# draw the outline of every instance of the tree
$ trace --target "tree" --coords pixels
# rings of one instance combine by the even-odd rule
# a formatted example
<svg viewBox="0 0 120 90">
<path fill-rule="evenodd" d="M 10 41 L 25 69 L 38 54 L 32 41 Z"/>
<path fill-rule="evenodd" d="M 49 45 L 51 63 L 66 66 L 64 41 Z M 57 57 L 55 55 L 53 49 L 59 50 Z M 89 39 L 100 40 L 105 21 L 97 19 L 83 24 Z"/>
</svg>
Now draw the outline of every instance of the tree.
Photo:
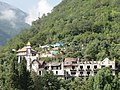
<svg viewBox="0 0 120 90">
<path fill-rule="evenodd" d="M 81 78 L 77 77 L 73 80 L 71 80 L 69 88 L 71 90 L 80 90 L 82 85 L 81 83 L 81 81 L 82 83 Z"/>
<path fill-rule="evenodd" d="M 105 85 L 103 90 L 112 90 L 112 88 L 110 84 L 107 84 Z"/>
<path fill-rule="evenodd" d="M 118 90 L 120 89 L 120 73 L 119 71 L 118 76 L 117 82 L 118 86 Z"/>
<path fill-rule="evenodd" d="M 0 88 L 4 88 L 3 87 L 5 83 L 4 72 L 3 74 L 4 70 L 3 64 L 1 59 L 0 62 Z"/>
<path fill-rule="evenodd" d="M 87 81 L 87 90 L 94 90 L 93 86 L 94 84 L 94 77 L 93 76 L 89 76 L 89 77 Z"/>
<path fill-rule="evenodd" d="M 99 41 L 98 40 L 94 40 L 94 41 L 89 43 L 86 48 L 84 52 L 84 57 L 90 59 L 96 59 L 95 53 L 96 55 L 98 52 Z"/>
<path fill-rule="evenodd" d="M 111 69 L 106 68 L 102 68 L 104 69 L 99 70 L 95 76 L 94 79 L 94 89 L 97 90 L 103 90 L 105 87 L 105 90 L 106 90 L 106 87 L 109 86 L 109 88 L 113 87 L 111 85 L 113 78 L 112 79 L 112 74 L 110 70 Z M 110 85 L 108 85 L 108 84 L 109 84 Z"/>
<path fill-rule="evenodd" d="M 45 72 L 42 77 L 43 79 L 43 84 L 44 90 L 59 90 L 60 88 L 60 80 L 58 80 L 57 76 L 54 75 L 53 72 Z"/>
<path fill-rule="evenodd" d="M 20 90 L 33 90 L 33 88 L 34 88 L 32 79 L 30 75 L 30 73 L 31 72 L 27 71 L 26 65 L 26 61 L 24 57 L 23 60 L 22 59 L 19 65 L 19 80 Z"/>
<path fill-rule="evenodd" d="M 118 78 L 119 77 L 115 76 L 112 82 L 112 90 L 119 90 L 120 85 L 119 85 L 118 81 L 119 82 Z"/>
<path fill-rule="evenodd" d="M 44 86 L 43 88 L 44 84 L 42 76 L 38 75 L 34 72 L 31 72 L 31 76 L 34 83 L 34 90 L 44 90 Z"/>
<path fill-rule="evenodd" d="M 11 56 L 10 60 L 11 58 L 10 62 L 11 60 L 10 64 L 9 73 L 8 72 L 9 77 L 7 77 L 6 84 L 7 87 L 5 88 L 8 90 L 18 90 L 19 86 L 19 78 L 18 74 L 17 63 L 16 64 L 17 60 L 16 62 L 16 56 L 15 55 L 11 55 Z"/>
</svg>

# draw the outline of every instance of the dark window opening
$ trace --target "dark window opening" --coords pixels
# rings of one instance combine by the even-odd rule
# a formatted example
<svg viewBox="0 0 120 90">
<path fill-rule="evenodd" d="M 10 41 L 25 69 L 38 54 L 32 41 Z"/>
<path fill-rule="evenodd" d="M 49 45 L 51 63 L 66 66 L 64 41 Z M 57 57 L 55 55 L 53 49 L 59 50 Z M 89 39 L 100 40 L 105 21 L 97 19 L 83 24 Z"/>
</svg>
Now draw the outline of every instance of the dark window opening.
<svg viewBox="0 0 120 90">
<path fill-rule="evenodd" d="M 45 70 L 48 70 L 49 67 L 45 67 Z"/>
<path fill-rule="evenodd" d="M 56 71 L 56 74 L 58 74 L 58 71 Z"/>
<path fill-rule="evenodd" d="M 75 68 L 75 66 L 72 66 L 73 71 Z"/>
<path fill-rule="evenodd" d="M 96 66 L 95 64 L 94 69 L 97 69 L 97 65 Z"/>
<path fill-rule="evenodd" d="M 102 68 L 106 67 L 104 66 L 106 65 L 102 65 Z"/>
<path fill-rule="evenodd" d="M 77 64 L 77 61 L 72 61 L 72 64 Z"/>
<path fill-rule="evenodd" d="M 80 66 L 80 69 L 83 69 L 83 66 Z"/>
<path fill-rule="evenodd" d="M 69 62 L 66 62 L 66 64 L 69 64 Z"/>
<path fill-rule="evenodd" d="M 32 56 L 36 56 L 36 54 L 32 54 Z"/>
<path fill-rule="evenodd" d="M 65 71 L 65 75 L 64 76 L 65 80 L 68 79 L 68 73 L 69 72 Z"/>
<path fill-rule="evenodd" d="M 83 74 L 83 72 L 80 72 L 80 74 Z"/>
<path fill-rule="evenodd" d="M 87 69 L 90 69 L 90 66 L 87 66 Z"/>
<path fill-rule="evenodd" d="M 68 75 L 68 72 L 65 73 Z"/>
<path fill-rule="evenodd" d="M 41 75 L 41 71 L 39 71 L 39 75 Z"/>
<path fill-rule="evenodd" d="M 112 65 L 108 66 L 111 68 L 112 68 Z"/>
<path fill-rule="evenodd" d="M 97 71 L 95 71 L 94 74 L 97 74 Z"/>
<path fill-rule="evenodd" d="M 72 75 L 76 74 L 76 72 L 71 72 Z"/>
<path fill-rule="evenodd" d="M 88 76 L 90 75 L 90 72 L 87 72 Z"/>
</svg>

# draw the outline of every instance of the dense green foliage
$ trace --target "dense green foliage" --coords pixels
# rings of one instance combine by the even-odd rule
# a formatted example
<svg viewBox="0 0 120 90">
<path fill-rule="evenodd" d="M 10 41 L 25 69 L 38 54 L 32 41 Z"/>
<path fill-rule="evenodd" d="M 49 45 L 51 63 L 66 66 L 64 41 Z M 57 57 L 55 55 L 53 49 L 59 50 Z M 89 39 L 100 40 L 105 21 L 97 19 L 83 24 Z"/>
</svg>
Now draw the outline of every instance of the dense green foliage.
<svg viewBox="0 0 120 90">
<path fill-rule="evenodd" d="M 98 72 L 94 77 L 90 76 L 87 80 L 86 76 L 85 78 L 79 78 L 64 80 L 59 79 L 51 73 L 46 73 L 42 76 L 38 76 L 34 73 L 33 72 L 31 76 L 26 70 L 24 64 L 20 64 L 20 66 L 16 66 L 16 70 L 14 64 L 12 64 L 13 59 L 11 53 L 11 49 L 16 48 L 14 49 L 18 49 L 22 47 L 29 41 L 31 42 L 34 49 L 39 50 L 38 45 L 52 44 L 59 41 L 64 43 L 64 47 L 66 48 L 66 52 L 64 52 L 63 57 L 71 57 L 86 58 L 86 60 L 94 59 L 95 60 L 102 60 L 106 57 L 110 58 L 112 60 L 115 58 L 118 62 L 120 59 L 120 0 L 63 0 L 60 4 L 53 9 L 52 13 L 48 14 L 48 16 L 44 16 L 40 18 L 34 22 L 33 23 L 30 29 L 27 30 L 17 36 L 13 39 L 9 41 L 5 47 L 0 52 L 0 85 L 3 90 L 7 90 L 6 86 L 11 88 L 11 90 L 14 90 L 14 88 L 21 90 L 21 85 L 23 89 L 24 90 L 30 90 L 34 88 L 34 90 L 89 90 L 119 90 L 120 88 L 120 73 L 116 74 L 116 76 L 112 76 L 111 71 L 108 69 L 103 69 Z M 16 78 L 19 77 L 17 81 L 14 82 L 15 77 Z M 19 78 L 21 78 L 21 81 L 19 81 Z M 12 70 L 11 74 L 9 72 Z M 16 83 L 20 83 L 18 84 L 16 86 Z M 25 84 L 21 83 L 24 82 Z M 25 76 L 27 75 L 28 77 Z M 56 84 L 57 81 L 57 86 Z M 57 89 L 55 88 L 58 87 Z"/>
<path fill-rule="evenodd" d="M 118 0 L 63 0 L 58 6 L 53 9 L 52 13 L 48 14 L 48 16 L 44 16 L 40 18 L 34 22 L 33 23 L 30 29 L 19 35 L 13 39 L 9 41 L 5 49 L 8 50 L 12 48 L 16 48 L 17 49 L 22 46 L 28 41 L 30 41 L 34 47 L 38 47 L 38 45 L 42 45 L 54 43 L 60 41 L 64 43 L 66 45 L 70 45 L 68 49 L 70 49 L 68 53 L 73 53 L 72 55 L 76 57 L 79 55 L 83 58 L 86 58 L 98 60 L 103 60 L 105 57 L 120 59 L 120 9 L 120 1 Z M 74 52 L 78 51 L 81 53 L 76 53 Z"/>
<path fill-rule="evenodd" d="M 33 81 L 30 75 L 30 73 L 31 72 L 27 71 L 26 66 L 26 61 L 24 60 L 20 61 L 22 62 L 18 64 L 16 55 L 12 54 L 11 53 L 10 57 L 7 57 L 7 60 L 9 60 L 10 65 L 6 67 L 5 66 L 5 62 L 2 66 L 2 64 L 0 64 L 0 73 L 1 71 L 0 76 L 0 88 L 3 90 L 34 90 Z"/>
<path fill-rule="evenodd" d="M 10 66 L 4 70 L 1 67 L 3 66 L 0 66 L 0 72 L 3 72 L 0 75 L 0 89 L 5 90 L 119 90 L 120 88 L 120 73 L 116 74 L 116 76 L 114 76 L 112 75 L 112 71 L 108 68 L 104 68 L 98 71 L 96 75 L 93 77 L 94 76 L 84 77 L 80 77 L 68 78 L 67 80 L 63 79 L 60 78 L 56 76 L 51 72 L 44 72 L 42 76 L 38 75 L 35 74 L 37 73 L 31 72 L 31 73 L 26 70 L 26 61 L 23 59 L 19 64 L 16 62 L 16 58 L 15 55 L 11 54 L 11 57 L 9 57 Z M 64 76 L 63 78 L 65 78 Z"/>
</svg>

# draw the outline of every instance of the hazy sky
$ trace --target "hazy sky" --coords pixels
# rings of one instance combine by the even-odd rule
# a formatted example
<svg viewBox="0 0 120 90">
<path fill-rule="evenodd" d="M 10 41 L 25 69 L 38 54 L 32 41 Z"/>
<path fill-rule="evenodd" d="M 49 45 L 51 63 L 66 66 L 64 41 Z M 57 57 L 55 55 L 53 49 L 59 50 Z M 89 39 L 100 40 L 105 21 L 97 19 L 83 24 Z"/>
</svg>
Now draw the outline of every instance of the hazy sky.
<svg viewBox="0 0 120 90">
<path fill-rule="evenodd" d="M 61 2 L 63 0 L 0 0 L 0 1 L 5 2 L 18 8 L 24 11 L 25 12 L 26 12 L 30 15 L 26 18 L 26 22 L 30 24 L 31 24 L 31 22 L 35 20 L 39 17 L 40 17 L 44 14 L 47 14 L 49 12 L 50 13 L 54 6 L 55 6 Z"/>
<path fill-rule="evenodd" d="M 37 6 L 40 1 L 43 1 L 41 0 L 0 0 L 0 1 L 5 2 L 18 8 L 26 12 L 29 12 L 30 9 Z M 43 0 L 46 1 L 52 6 L 54 6 L 60 3 L 62 0 Z"/>
</svg>

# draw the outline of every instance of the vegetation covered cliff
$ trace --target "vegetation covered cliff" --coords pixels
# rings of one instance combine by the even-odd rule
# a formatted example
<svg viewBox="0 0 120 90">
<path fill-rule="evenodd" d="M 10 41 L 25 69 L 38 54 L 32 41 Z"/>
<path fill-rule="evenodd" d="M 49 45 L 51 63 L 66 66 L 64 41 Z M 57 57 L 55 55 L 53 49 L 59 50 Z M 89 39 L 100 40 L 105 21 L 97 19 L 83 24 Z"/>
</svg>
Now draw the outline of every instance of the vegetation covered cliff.
<svg viewBox="0 0 120 90">
<path fill-rule="evenodd" d="M 22 46 L 28 41 L 30 41 L 34 47 L 36 47 L 40 44 L 41 45 L 54 43 L 59 41 L 64 43 L 66 45 L 71 45 L 69 46 L 70 48 L 69 53 L 72 53 L 77 54 L 76 51 L 80 51 L 79 55 L 83 58 L 87 58 L 101 60 L 106 57 L 120 59 L 120 9 L 120 1 L 118 0 L 63 0 L 60 4 L 53 9 L 52 13 L 49 14 L 40 18 L 34 22 L 33 23 L 31 28 L 25 32 L 19 35 L 13 39 L 9 41 L 6 47 L 7 48 L 17 48 Z"/>
<path fill-rule="evenodd" d="M 99 71 L 97 73 L 94 77 L 90 76 L 87 80 L 86 76 L 85 78 L 79 78 L 68 80 L 63 80 L 57 79 L 57 77 L 52 74 L 46 74 L 42 76 L 37 76 L 33 75 L 31 79 L 30 72 L 26 72 L 25 62 L 21 62 L 25 64 L 21 64 L 19 66 L 16 62 L 12 62 L 12 61 L 16 61 L 15 56 L 12 56 L 11 50 L 13 49 L 17 49 L 17 50 L 22 47 L 29 41 L 31 42 L 34 49 L 38 50 L 39 45 L 53 44 L 57 42 L 62 42 L 67 51 L 65 53 L 65 57 L 73 57 L 86 58 L 86 60 L 94 59 L 95 60 L 102 60 L 106 57 L 110 58 L 112 61 L 115 57 L 116 60 L 120 61 L 120 0 L 63 0 L 60 4 L 53 9 L 52 13 L 50 13 L 46 16 L 44 16 L 40 18 L 34 22 L 33 23 L 30 29 L 25 30 L 24 32 L 18 35 L 7 43 L 7 45 L 0 52 L 0 84 L 2 89 L 8 90 L 7 86 L 8 87 L 12 90 L 39 90 L 39 89 L 44 90 L 75 90 L 73 89 L 80 90 L 119 90 L 120 88 L 120 73 L 115 75 L 116 76 L 112 76 L 111 71 L 112 70 L 106 69 L 106 68 Z M 24 87 L 24 89 L 21 89 L 21 87 Z M 56 89 L 56 87 L 60 87 L 58 88 Z M 24 80 L 22 79 L 27 78 Z M 24 82 L 25 84 L 21 83 Z M 19 81 L 14 81 L 17 80 Z M 58 82 L 57 84 L 55 83 Z"/>
</svg>

